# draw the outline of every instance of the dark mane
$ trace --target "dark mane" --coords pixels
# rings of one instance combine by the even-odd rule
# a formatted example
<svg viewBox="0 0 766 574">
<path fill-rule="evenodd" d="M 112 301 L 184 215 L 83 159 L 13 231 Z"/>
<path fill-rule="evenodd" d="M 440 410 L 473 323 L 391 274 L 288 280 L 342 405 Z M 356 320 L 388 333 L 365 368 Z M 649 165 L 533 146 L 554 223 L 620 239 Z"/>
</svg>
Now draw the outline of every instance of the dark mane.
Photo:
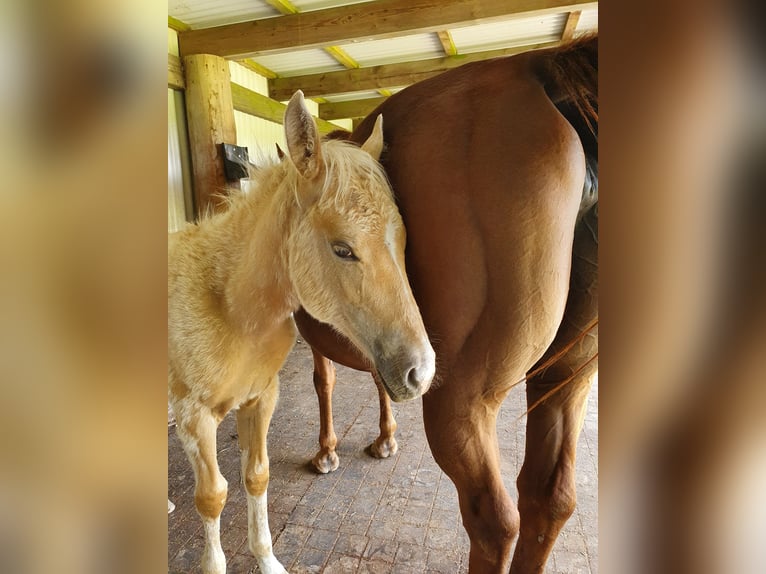
<svg viewBox="0 0 766 574">
<path fill-rule="evenodd" d="M 586 158 L 586 185 L 584 191 L 583 210 L 597 200 L 598 194 L 598 35 L 587 35 L 552 50 L 541 51 L 536 70 L 546 92 L 555 106 L 576 131 L 582 143 Z"/>
<path fill-rule="evenodd" d="M 325 141 L 330 140 L 341 140 L 346 141 L 350 140 L 351 132 L 344 129 L 338 129 L 330 132 L 325 135 L 324 138 Z"/>
<path fill-rule="evenodd" d="M 540 76 L 546 91 L 551 99 L 557 106 L 570 107 L 576 110 L 580 117 L 580 121 L 584 121 L 593 134 L 597 136 L 598 126 L 598 36 L 588 35 L 568 43 L 546 53 L 539 70 Z"/>
</svg>

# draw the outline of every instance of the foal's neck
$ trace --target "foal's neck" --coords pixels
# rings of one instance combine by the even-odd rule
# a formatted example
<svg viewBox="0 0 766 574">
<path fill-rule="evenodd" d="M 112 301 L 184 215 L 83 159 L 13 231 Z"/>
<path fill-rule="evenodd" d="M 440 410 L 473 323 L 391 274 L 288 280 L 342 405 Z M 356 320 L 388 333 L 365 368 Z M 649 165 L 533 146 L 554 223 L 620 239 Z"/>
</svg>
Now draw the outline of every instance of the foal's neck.
<svg viewBox="0 0 766 574">
<path fill-rule="evenodd" d="M 224 303 L 229 320 L 247 333 L 265 332 L 284 323 L 299 305 L 290 281 L 288 267 L 288 239 L 293 229 L 297 205 L 294 191 L 290 185 L 295 175 L 288 172 L 288 166 L 279 165 L 272 168 L 273 172 L 268 174 L 258 188 L 237 201 L 231 208 L 225 232 L 230 243 L 227 247 L 235 250 L 224 288 Z"/>
</svg>

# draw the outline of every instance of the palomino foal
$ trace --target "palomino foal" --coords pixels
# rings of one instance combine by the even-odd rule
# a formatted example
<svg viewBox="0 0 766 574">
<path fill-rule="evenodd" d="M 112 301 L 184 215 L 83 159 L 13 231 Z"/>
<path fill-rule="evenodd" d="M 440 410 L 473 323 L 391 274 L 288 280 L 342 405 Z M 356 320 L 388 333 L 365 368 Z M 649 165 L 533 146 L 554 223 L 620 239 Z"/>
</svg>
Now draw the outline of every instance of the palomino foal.
<svg viewBox="0 0 766 574">
<path fill-rule="evenodd" d="M 385 176 L 377 161 L 383 145 L 382 117 L 362 148 L 340 141 L 321 142 L 315 123 L 306 108 L 302 92 L 296 92 L 287 107 L 284 123 L 289 159 L 257 173 L 257 189 L 234 198 L 226 212 L 207 218 L 172 236 L 169 243 L 169 395 L 177 420 L 177 430 L 195 472 L 195 504 L 204 524 L 206 542 L 201 565 L 205 574 L 224 574 L 226 567 L 220 540 L 220 517 L 228 489 L 216 460 L 216 428 L 228 411 L 236 409 L 243 482 L 248 497 L 248 544 L 263 574 L 287 572 L 273 555 L 267 516 L 267 488 L 269 477 L 266 434 L 278 395 L 278 371 L 295 342 L 296 330 L 291 314 L 302 305 L 316 318 L 336 328 L 360 348 L 391 395 L 403 400 L 419 396 L 427 390 L 435 371 L 435 357 L 407 280 L 404 265 L 405 230 Z"/>
</svg>

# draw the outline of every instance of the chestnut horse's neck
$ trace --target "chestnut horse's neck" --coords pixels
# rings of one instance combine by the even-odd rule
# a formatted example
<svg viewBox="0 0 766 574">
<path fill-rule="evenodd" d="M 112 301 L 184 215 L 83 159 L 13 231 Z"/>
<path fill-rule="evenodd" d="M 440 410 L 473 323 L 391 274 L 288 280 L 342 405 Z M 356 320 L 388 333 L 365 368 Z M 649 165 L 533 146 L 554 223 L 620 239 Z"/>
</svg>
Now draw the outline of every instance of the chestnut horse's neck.
<svg viewBox="0 0 766 574">
<path fill-rule="evenodd" d="M 268 331 L 270 327 L 283 323 L 298 306 L 289 275 L 287 250 L 288 240 L 293 231 L 298 211 L 296 195 L 297 175 L 288 163 L 284 163 L 267 168 L 252 191 L 233 198 L 228 210 L 200 223 L 200 232 L 205 234 L 209 241 L 207 253 L 214 253 L 215 276 L 218 283 L 215 287 L 221 298 L 222 309 L 231 324 L 237 325 L 242 332 Z"/>
</svg>

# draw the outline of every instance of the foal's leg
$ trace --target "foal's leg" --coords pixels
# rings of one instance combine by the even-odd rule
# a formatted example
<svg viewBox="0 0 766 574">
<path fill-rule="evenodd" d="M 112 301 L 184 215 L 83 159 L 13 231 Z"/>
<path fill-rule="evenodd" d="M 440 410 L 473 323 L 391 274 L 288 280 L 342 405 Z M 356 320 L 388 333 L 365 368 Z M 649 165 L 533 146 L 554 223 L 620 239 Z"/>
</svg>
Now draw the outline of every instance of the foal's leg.
<svg viewBox="0 0 766 574">
<path fill-rule="evenodd" d="M 202 570 L 204 574 L 226 574 L 226 562 L 220 540 L 220 516 L 227 497 L 227 482 L 220 472 L 216 456 L 216 431 L 219 421 L 209 410 L 199 405 L 192 407 L 186 405 L 175 408 L 177 419 L 177 432 L 193 468 L 195 477 L 195 505 L 203 521 L 205 536 L 205 547 L 202 559 Z"/>
<path fill-rule="evenodd" d="M 499 453 L 495 424 L 500 401 L 485 402 L 481 397 L 460 396 L 446 388 L 434 389 L 423 397 L 425 427 L 430 447 L 437 462 L 457 487 L 463 523 L 471 541 L 469 569 L 471 573 L 504 574 L 508 572 L 511 545 L 518 531 L 519 517 L 515 505 L 505 489 L 500 472 Z"/>
<path fill-rule="evenodd" d="M 312 351 L 314 362 L 314 370 L 313 379 L 320 410 L 320 434 L 319 438 L 320 450 L 312 460 L 312 464 L 318 472 L 325 474 L 336 470 L 339 465 L 339 458 L 335 451 L 337 440 L 334 430 L 332 410 L 332 395 L 336 381 L 336 373 L 332 362 L 312 347 Z"/>
<path fill-rule="evenodd" d="M 268 521 L 267 502 L 267 490 L 269 478 L 269 464 L 267 450 L 267 433 L 278 395 L 278 380 L 276 375 L 257 399 L 240 407 L 237 412 L 237 427 L 241 451 L 242 477 L 247 496 L 248 516 L 248 539 L 249 547 L 256 559 L 262 574 L 286 574 L 286 571 L 273 555 L 271 537 Z"/>
<path fill-rule="evenodd" d="M 377 458 L 387 458 L 395 454 L 398 449 L 398 445 L 394 435 L 397 429 L 397 424 L 392 412 L 390 399 L 381 382 L 376 375 L 372 375 L 378 390 L 380 406 L 380 419 L 379 421 L 380 433 L 379 437 L 370 445 L 370 453 Z"/>
</svg>

